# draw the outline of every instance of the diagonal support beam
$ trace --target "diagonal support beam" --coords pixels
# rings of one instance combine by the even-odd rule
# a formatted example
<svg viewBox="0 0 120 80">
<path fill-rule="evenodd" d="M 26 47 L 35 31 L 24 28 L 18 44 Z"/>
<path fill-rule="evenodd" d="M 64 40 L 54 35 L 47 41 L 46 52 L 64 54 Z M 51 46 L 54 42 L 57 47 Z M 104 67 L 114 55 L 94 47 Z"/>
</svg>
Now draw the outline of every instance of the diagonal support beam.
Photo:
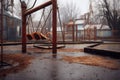
<svg viewBox="0 0 120 80">
<path fill-rule="evenodd" d="M 52 1 L 49 1 L 41 5 L 39 5 L 39 6 L 32 9 L 26 11 L 25 14 L 26 16 L 33 13 L 34 12 L 35 12 L 39 10 L 48 6 L 52 4 Z"/>
</svg>

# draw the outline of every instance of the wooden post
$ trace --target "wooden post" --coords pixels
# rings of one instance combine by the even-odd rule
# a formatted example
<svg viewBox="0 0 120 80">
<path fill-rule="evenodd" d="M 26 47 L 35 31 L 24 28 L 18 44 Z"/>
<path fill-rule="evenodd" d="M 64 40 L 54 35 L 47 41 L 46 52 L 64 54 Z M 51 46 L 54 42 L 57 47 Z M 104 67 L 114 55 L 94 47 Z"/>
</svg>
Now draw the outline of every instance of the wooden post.
<svg viewBox="0 0 120 80">
<path fill-rule="evenodd" d="M 0 67 L 4 65 L 2 64 L 3 62 L 3 26 L 4 28 L 3 23 L 3 0 L 1 0 L 1 5 L 0 3 L 1 7 L 0 5 L 1 9 L 0 16 L 0 38 L 1 48 L 0 46 L 1 50 L 0 53 L 1 51 L 0 60 Z"/>
<path fill-rule="evenodd" d="M 55 54 L 56 56 L 57 50 L 57 0 L 52 0 L 52 5 L 53 9 L 52 14 L 52 29 L 53 27 L 52 32 L 53 36 L 52 37 L 53 47 L 52 51 L 54 56 Z"/>
<path fill-rule="evenodd" d="M 65 23 L 63 23 L 63 35 L 64 33 L 63 38 L 64 43 L 65 41 Z"/>
<path fill-rule="evenodd" d="M 86 30 L 84 26 L 84 32 L 83 39 L 85 42 L 85 35 L 86 37 L 85 32 Z"/>
<path fill-rule="evenodd" d="M 97 36 L 97 29 L 98 28 L 94 27 L 94 40 L 96 40 Z"/>
<path fill-rule="evenodd" d="M 24 1 L 21 3 L 22 13 L 22 52 L 25 53 L 26 53 L 26 19 L 25 12 L 27 8 L 26 3 Z"/>
<path fill-rule="evenodd" d="M 90 28 L 88 28 L 88 32 L 87 33 L 89 41 L 90 41 L 90 34 L 91 36 L 90 32 Z"/>
<path fill-rule="evenodd" d="M 76 41 L 78 41 L 78 26 L 76 25 L 75 24 L 76 28 Z"/>
<path fill-rule="evenodd" d="M 72 26 L 72 30 L 73 40 L 73 43 L 75 38 L 74 35 L 75 28 L 74 30 L 74 25 L 70 25 Z"/>
</svg>

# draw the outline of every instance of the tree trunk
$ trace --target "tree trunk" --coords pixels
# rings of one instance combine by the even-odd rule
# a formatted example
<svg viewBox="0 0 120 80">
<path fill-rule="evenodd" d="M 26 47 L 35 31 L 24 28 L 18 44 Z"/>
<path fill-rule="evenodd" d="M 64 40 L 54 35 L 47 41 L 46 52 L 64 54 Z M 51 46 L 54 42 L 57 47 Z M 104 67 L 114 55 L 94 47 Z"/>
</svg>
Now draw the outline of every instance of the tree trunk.
<svg viewBox="0 0 120 80">
<path fill-rule="evenodd" d="M 115 39 L 120 39 L 120 29 L 113 29 L 112 32 L 114 40 Z"/>
</svg>

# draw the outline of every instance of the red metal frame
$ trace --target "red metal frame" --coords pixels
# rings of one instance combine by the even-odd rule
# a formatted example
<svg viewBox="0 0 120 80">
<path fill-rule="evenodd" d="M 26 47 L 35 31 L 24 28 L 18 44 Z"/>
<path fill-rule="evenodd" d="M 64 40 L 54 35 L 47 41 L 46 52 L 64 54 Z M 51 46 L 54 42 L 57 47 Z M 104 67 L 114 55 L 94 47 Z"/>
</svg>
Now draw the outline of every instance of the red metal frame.
<svg viewBox="0 0 120 80">
<path fill-rule="evenodd" d="M 64 23 L 63 26 L 64 35 L 64 39 L 65 41 L 66 30 L 69 31 L 68 27 L 69 28 L 72 28 L 71 32 L 72 34 L 71 33 L 72 37 L 71 41 L 73 42 L 78 41 L 78 37 L 76 36 L 78 36 L 77 32 L 78 34 L 78 27 L 75 23 L 70 25 L 69 23 L 69 25 Z"/>
<path fill-rule="evenodd" d="M 25 53 L 26 53 L 27 49 L 26 48 L 26 16 L 35 12 L 46 7 L 50 5 L 52 5 L 53 10 L 52 13 L 52 22 L 53 32 L 52 30 L 53 36 L 52 41 L 53 47 L 53 51 L 52 49 L 53 54 L 56 54 L 57 52 L 57 47 L 56 49 L 57 44 L 56 40 L 57 42 L 57 0 L 52 0 L 50 1 L 49 1 L 43 4 L 38 6 L 38 7 L 28 10 L 25 8 L 27 8 L 25 3 L 23 1 L 21 6 L 22 10 L 22 52 Z"/>
<path fill-rule="evenodd" d="M 22 52 L 25 53 L 26 53 L 26 19 L 25 12 L 27 8 L 26 4 L 24 3 L 26 2 L 22 2 L 21 6 L 22 8 Z"/>
<path fill-rule="evenodd" d="M 26 11 L 25 14 L 26 16 L 37 11 L 46 7 L 52 4 L 52 1 L 49 1 L 41 5 L 39 5 L 39 6 L 32 9 Z"/>
<path fill-rule="evenodd" d="M 76 41 L 78 41 L 78 26 L 76 25 L 75 24 L 76 28 Z"/>
<path fill-rule="evenodd" d="M 52 40 L 53 44 L 53 51 L 52 49 L 53 54 L 56 54 L 57 52 L 57 44 L 56 46 L 57 42 L 56 44 L 57 38 L 57 1 L 56 0 L 52 0 L 52 6 L 53 10 L 52 14 L 53 12 L 52 17 L 52 23 L 53 31 L 52 30 L 53 37 L 52 38 L 53 42 Z"/>
<path fill-rule="evenodd" d="M 90 28 L 84 29 L 84 40 L 94 40 L 94 42 L 97 38 L 97 31 L 96 27 L 92 28 L 88 27 Z M 93 36 L 93 37 L 92 38 L 92 36 Z"/>
<path fill-rule="evenodd" d="M 75 29 L 74 25 L 70 25 L 72 26 L 72 33 L 73 39 L 72 39 L 74 43 L 75 39 L 75 33 L 74 35 L 75 31 L 74 27 Z"/>
<path fill-rule="evenodd" d="M 2 66 L 3 58 L 3 0 L 1 0 L 1 12 L 0 16 L 1 20 L 0 18 L 1 22 L 0 27 L 1 32 L 0 30 L 0 38 L 1 48 L 1 52 L 0 50 L 1 54 L 0 59 L 1 57 L 0 62 L 0 66 Z"/>
</svg>

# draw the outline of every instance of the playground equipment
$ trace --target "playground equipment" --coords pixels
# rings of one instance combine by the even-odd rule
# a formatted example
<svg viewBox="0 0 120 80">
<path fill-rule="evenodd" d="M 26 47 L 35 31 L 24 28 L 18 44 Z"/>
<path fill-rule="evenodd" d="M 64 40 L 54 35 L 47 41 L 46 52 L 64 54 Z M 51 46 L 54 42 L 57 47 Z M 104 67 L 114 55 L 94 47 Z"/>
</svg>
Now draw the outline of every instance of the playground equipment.
<svg viewBox="0 0 120 80">
<path fill-rule="evenodd" d="M 0 67 L 3 66 L 3 16 L 2 18 L 3 14 L 3 0 L 1 0 L 1 10 L 0 17 L 1 21 L 0 19 L 1 26 L 0 24 L 1 27 L 0 28 L 1 32 L 0 30 L 0 37 L 1 41 L 0 39 L 1 45 L 1 50 L 0 63 Z"/>
<path fill-rule="evenodd" d="M 28 17 L 28 22 L 27 20 L 28 26 L 28 32 L 27 36 L 28 40 L 34 40 L 32 39 L 38 40 L 43 39 L 41 40 L 45 39 L 50 40 L 47 36 L 46 33 L 47 35 L 47 31 L 44 31 L 43 33 L 44 28 L 45 29 L 47 28 L 45 26 L 48 19 L 49 18 L 52 11 L 52 9 L 50 10 L 48 14 L 46 19 L 44 19 L 44 22 L 42 26 L 42 19 L 44 18 L 45 8 L 43 8 L 43 11 L 41 17 L 37 26 L 36 27 L 36 31 L 33 26 L 33 22 L 31 16 Z M 31 22 L 33 30 L 32 31 L 30 35 L 29 27 L 29 23 L 30 25 L 29 20 Z"/>
<path fill-rule="evenodd" d="M 49 22 L 50 24 L 51 18 L 51 14 L 52 10 L 51 7 L 48 7 L 48 9 L 46 8 L 41 9 L 42 12 L 41 13 L 39 21 L 35 24 L 34 24 L 31 15 L 32 17 L 31 13 L 27 18 L 27 28 L 28 32 L 26 36 L 27 36 L 27 40 L 29 41 L 33 40 L 31 41 L 35 41 L 34 47 L 38 48 L 47 49 L 52 49 L 52 47 L 53 47 L 51 43 L 52 43 L 52 38 L 51 40 L 52 35 L 51 30 L 50 30 L 52 25 L 48 24 L 50 25 L 46 24 Z M 61 18 L 59 10 L 59 8 L 57 8 L 58 23 L 60 23 L 57 25 L 60 25 L 60 29 L 61 29 L 59 33 L 62 33 L 58 35 L 61 35 L 61 38 L 64 43 L 63 36 L 64 34 L 63 35 L 62 25 Z M 64 45 L 57 44 L 57 49 L 59 48 L 63 48 L 66 46 L 63 44 Z M 49 8 L 49 12 L 48 10 Z"/>
<path fill-rule="evenodd" d="M 91 1 L 90 0 L 89 10 L 90 11 L 86 13 L 82 16 L 80 17 L 82 18 L 78 19 L 77 20 L 81 20 L 82 22 L 82 23 L 79 21 L 80 23 L 80 27 L 82 27 L 82 29 L 78 29 L 79 26 L 77 22 L 76 24 L 76 20 L 72 20 L 71 20 L 67 23 L 64 24 L 64 35 L 65 33 L 64 38 L 67 42 L 67 39 L 69 41 L 76 42 L 74 41 L 85 40 L 96 40 L 97 31 L 96 27 L 93 27 L 93 24 L 91 20 L 89 19 L 91 18 L 93 14 L 92 5 Z M 87 29 L 86 27 L 87 25 Z"/>
<path fill-rule="evenodd" d="M 57 32 L 57 1 L 56 0 L 53 0 L 49 1 L 43 4 L 38 6 L 39 7 L 32 8 L 28 10 L 27 9 L 26 5 L 24 1 L 21 1 L 22 15 L 22 52 L 25 53 L 26 53 L 26 17 L 31 14 L 35 12 L 48 6 L 52 5 L 52 37 L 53 35 L 52 40 L 52 47 L 53 45 L 52 50 L 53 54 L 56 54 L 57 52 L 57 34 L 56 36 Z"/>
<path fill-rule="evenodd" d="M 91 24 L 88 28 L 84 29 L 84 40 L 96 40 L 97 30 L 95 26 L 93 27 L 91 27 Z"/>
<path fill-rule="evenodd" d="M 69 35 L 70 39 L 72 38 L 72 40 L 69 41 L 75 42 L 73 41 L 77 41 L 77 34 L 78 28 L 76 27 L 78 27 L 72 19 L 68 24 L 64 24 L 64 39 L 66 39 Z M 67 37 L 67 35 L 68 35 L 68 36 Z"/>
</svg>

